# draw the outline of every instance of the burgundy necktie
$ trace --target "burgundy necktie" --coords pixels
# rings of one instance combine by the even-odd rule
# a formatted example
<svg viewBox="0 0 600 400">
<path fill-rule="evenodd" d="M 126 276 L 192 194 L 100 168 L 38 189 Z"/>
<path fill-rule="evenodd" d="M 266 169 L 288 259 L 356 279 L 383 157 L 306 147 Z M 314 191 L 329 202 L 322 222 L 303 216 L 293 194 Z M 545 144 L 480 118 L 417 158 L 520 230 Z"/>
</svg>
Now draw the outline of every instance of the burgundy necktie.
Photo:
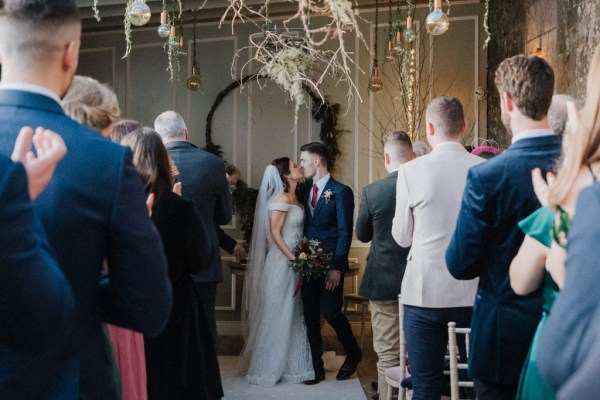
<svg viewBox="0 0 600 400">
<path fill-rule="evenodd" d="M 313 193 L 311 203 L 311 205 L 313 209 L 316 208 L 317 204 L 318 190 L 318 188 L 316 184 L 314 184 L 313 187 Z"/>
</svg>

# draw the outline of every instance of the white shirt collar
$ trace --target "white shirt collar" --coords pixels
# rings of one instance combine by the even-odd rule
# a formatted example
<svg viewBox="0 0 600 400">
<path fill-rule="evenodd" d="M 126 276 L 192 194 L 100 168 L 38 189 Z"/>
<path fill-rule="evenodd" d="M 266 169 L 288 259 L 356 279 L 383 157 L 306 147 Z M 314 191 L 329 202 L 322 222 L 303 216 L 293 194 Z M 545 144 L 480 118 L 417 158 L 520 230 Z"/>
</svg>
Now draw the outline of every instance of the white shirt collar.
<svg viewBox="0 0 600 400">
<path fill-rule="evenodd" d="M 512 138 L 512 144 L 513 144 L 518 141 L 523 139 L 536 138 L 549 136 L 553 136 L 556 134 L 550 129 L 534 129 L 536 130 L 531 130 L 523 131 L 516 135 Z"/>
<path fill-rule="evenodd" d="M 45 87 L 33 84 L 21 82 L 9 82 L 5 83 L 0 83 L 0 90 L 15 90 L 22 91 L 39 94 L 44 96 L 49 97 L 54 100 L 60 105 L 61 101 L 59 97 L 56 93 Z"/>
<path fill-rule="evenodd" d="M 400 168 L 396 168 L 392 169 L 390 172 L 389 170 L 389 174 L 391 174 L 398 171 L 399 169 Z"/>
</svg>

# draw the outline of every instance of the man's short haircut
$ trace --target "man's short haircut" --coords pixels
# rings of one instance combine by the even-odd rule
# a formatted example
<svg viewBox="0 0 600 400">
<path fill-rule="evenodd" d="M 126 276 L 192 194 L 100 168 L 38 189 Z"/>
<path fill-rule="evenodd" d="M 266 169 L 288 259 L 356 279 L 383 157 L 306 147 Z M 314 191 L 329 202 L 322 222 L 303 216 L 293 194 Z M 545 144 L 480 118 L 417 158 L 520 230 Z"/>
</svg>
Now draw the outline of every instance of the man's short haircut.
<svg viewBox="0 0 600 400">
<path fill-rule="evenodd" d="M 225 163 L 225 170 L 226 174 L 230 176 L 235 175 L 241 175 L 241 173 L 237 166 L 231 163 Z"/>
<path fill-rule="evenodd" d="M 65 44 L 70 41 L 79 39 L 81 20 L 75 1 L 71 0 L 0 0 L 0 51 L 5 56 L 18 56 L 20 61 L 42 62 L 47 61 L 57 52 L 63 49 Z"/>
<path fill-rule="evenodd" d="M 441 96 L 434 99 L 429 103 L 426 114 L 428 120 L 432 122 L 437 129 L 442 131 L 443 135 L 454 137 L 459 135 L 465 124 L 464 112 L 462 104 L 456 97 L 450 96 Z"/>
<path fill-rule="evenodd" d="M 568 117 L 567 106 L 567 102 L 573 102 L 578 110 L 581 108 L 581 101 L 580 101 L 569 95 L 565 94 L 557 94 L 552 97 L 552 102 L 547 115 L 550 127 L 558 137 L 562 138 L 564 134 Z"/>
<path fill-rule="evenodd" d="M 184 134 L 187 129 L 183 117 L 178 113 L 174 111 L 166 111 L 162 113 L 155 119 L 154 126 L 155 131 L 160 135 L 163 140 L 174 138 L 184 138 Z"/>
<path fill-rule="evenodd" d="M 498 90 L 501 94 L 505 92 L 511 96 L 513 102 L 523 115 L 533 120 L 538 121 L 545 117 L 551 104 L 555 81 L 554 72 L 551 66 L 542 58 L 534 56 L 517 55 L 506 59 L 500 63 L 495 73 L 495 84 Z"/>
<path fill-rule="evenodd" d="M 321 161 L 328 165 L 329 165 L 329 152 L 326 146 L 319 142 L 312 142 L 301 146 L 300 151 L 303 152 L 307 152 L 320 157 Z"/>
<path fill-rule="evenodd" d="M 428 144 L 423 141 L 419 140 L 417 140 L 412 143 L 412 147 L 416 157 L 419 157 L 428 154 L 431 150 Z"/>
<path fill-rule="evenodd" d="M 385 152 L 389 154 L 392 161 L 395 162 L 404 162 L 409 159 L 413 151 L 412 143 L 410 137 L 406 132 L 402 131 L 393 131 L 387 135 L 385 140 L 384 147 Z"/>
</svg>

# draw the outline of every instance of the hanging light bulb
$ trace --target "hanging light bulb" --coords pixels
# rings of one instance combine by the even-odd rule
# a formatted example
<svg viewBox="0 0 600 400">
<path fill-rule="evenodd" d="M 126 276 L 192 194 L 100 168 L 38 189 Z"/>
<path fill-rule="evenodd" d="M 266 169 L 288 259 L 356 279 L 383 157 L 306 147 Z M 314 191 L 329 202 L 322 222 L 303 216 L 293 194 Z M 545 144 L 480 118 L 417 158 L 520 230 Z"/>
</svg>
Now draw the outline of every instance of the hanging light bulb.
<svg viewBox="0 0 600 400">
<path fill-rule="evenodd" d="M 404 51 L 403 40 L 403 34 L 401 30 L 396 31 L 396 37 L 393 49 L 393 53 L 396 57 L 400 57 Z"/>
<path fill-rule="evenodd" d="M 177 31 L 175 24 L 170 27 L 170 32 L 169 39 L 170 45 L 178 46 L 178 42 Z"/>
<path fill-rule="evenodd" d="M 128 11 L 128 18 L 131 23 L 136 26 L 141 26 L 146 24 L 150 19 L 151 15 L 151 11 L 149 7 L 144 0 L 134 0 L 130 7 Z"/>
<path fill-rule="evenodd" d="M 188 78 L 187 83 L 187 88 L 192 91 L 196 91 L 200 90 L 201 86 L 201 82 L 200 73 L 198 65 L 195 62 L 192 68 L 192 73 L 190 77 Z"/>
<path fill-rule="evenodd" d="M 165 38 L 169 37 L 170 33 L 170 29 L 167 23 L 168 17 L 168 15 L 166 11 L 162 11 L 161 14 L 161 19 L 160 21 L 161 23 L 158 28 L 158 34 L 161 38 Z"/>
<path fill-rule="evenodd" d="M 377 93 L 382 91 L 383 89 L 383 82 L 380 77 L 379 74 L 379 69 L 376 65 L 373 69 L 372 75 L 369 81 L 369 90 L 373 93 Z"/>
<path fill-rule="evenodd" d="M 409 43 L 413 42 L 416 38 L 416 33 L 414 29 L 413 28 L 413 18 L 410 14 L 407 18 L 406 23 L 406 28 L 404 31 L 404 39 Z"/>
<path fill-rule="evenodd" d="M 396 61 L 396 56 L 393 50 L 394 50 L 394 44 L 392 40 L 389 40 L 388 43 L 388 47 L 386 53 L 385 52 L 384 62 L 392 62 Z"/>
<path fill-rule="evenodd" d="M 183 35 L 180 35 L 179 37 L 178 44 L 179 48 L 183 48 L 185 44 L 184 38 Z"/>
<path fill-rule="evenodd" d="M 434 9 L 426 18 L 425 24 L 428 32 L 433 35 L 440 35 L 444 33 L 448 30 L 449 26 L 449 21 L 447 16 L 443 13 L 441 8 L 442 4 L 442 0 L 434 0 Z"/>
</svg>

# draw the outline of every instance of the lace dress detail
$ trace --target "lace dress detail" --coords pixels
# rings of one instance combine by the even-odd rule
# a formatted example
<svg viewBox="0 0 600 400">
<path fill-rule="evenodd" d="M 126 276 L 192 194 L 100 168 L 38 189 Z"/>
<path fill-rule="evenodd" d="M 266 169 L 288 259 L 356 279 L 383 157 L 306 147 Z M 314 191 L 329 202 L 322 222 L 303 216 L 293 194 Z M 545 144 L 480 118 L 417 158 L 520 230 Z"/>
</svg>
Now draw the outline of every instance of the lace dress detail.
<svg viewBox="0 0 600 400">
<path fill-rule="evenodd" d="M 273 242 L 268 249 L 260 285 L 261 307 L 260 323 L 253 347 L 250 351 L 250 362 L 246 377 L 249 383 L 264 386 L 273 386 L 277 383 L 298 383 L 314 378 L 311 354 L 303 314 L 300 296 L 293 297 L 297 276 L 291 269 L 287 258 Z M 304 220 L 304 212 L 302 208 L 294 205 L 272 202 L 268 206 L 269 211 L 277 210 L 288 212 L 282 231 L 284 241 L 289 248 L 293 248 L 302 235 Z"/>
</svg>

